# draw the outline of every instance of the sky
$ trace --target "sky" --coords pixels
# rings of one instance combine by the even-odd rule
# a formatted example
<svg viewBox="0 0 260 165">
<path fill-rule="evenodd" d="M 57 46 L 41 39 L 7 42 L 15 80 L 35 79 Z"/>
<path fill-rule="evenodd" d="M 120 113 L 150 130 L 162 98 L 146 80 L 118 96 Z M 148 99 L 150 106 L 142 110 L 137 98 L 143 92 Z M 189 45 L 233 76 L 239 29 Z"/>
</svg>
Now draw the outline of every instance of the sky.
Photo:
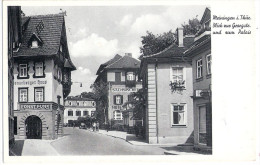
<svg viewBox="0 0 260 165">
<path fill-rule="evenodd" d="M 183 24 L 188 22 L 188 20 L 196 17 L 200 20 L 206 7 L 207 6 L 85 6 L 81 7 L 59 6 L 44 7 L 36 6 L 22 6 L 22 9 L 26 16 L 48 14 L 56 14 L 62 11 L 66 11 L 65 23 L 66 27 L 68 45 L 71 58 L 77 69 L 78 70 L 72 72 L 72 80 L 73 84 L 70 96 L 80 95 L 83 92 L 91 92 L 90 85 L 96 80 L 96 72 L 100 65 L 105 62 L 114 57 L 115 54 L 123 55 L 126 53 L 132 53 L 134 58 L 138 58 L 140 55 L 141 37 L 146 35 L 146 31 L 150 31 L 154 34 L 160 34 L 171 30 L 175 32 L 177 27 L 179 27 Z M 82 87 L 80 87 L 80 83 L 76 82 L 82 82 Z"/>
</svg>

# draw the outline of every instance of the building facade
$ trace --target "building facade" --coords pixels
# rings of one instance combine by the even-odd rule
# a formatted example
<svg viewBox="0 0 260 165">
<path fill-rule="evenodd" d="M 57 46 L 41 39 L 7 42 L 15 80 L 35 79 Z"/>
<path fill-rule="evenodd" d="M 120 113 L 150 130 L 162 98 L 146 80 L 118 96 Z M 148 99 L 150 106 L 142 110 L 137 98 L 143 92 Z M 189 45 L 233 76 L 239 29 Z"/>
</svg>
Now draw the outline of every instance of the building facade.
<svg viewBox="0 0 260 165">
<path fill-rule="evenodd" d="M 132 57 L 132 53 L 127 53 L 123 56 L 115 55 L 114 58 L 103 64 L 101 64 L 97 72 L 98 77 L 95 82 L 103 81 L 103 82 L 107 83 L 108 87 L 108 106 L 107 113 L 105 113 L 106 117 L 106 121 L 112 125 L 116 123 L 123 123 L 123 116 L 122 111 L 124 111 L 123 105 L 129 100 L 129 95 L 133 92 L 137 92 L 137 90 L 142 88 L 142 84 L 138 79 L 138 73 L 140 65 L 140 61 Z"/>
<path fill-rule="evenodd" d="M 14 143 L 14 134 L 15 130 L 14 123 L 14 89 L 14 79 L 13 75 L 14 67 L 14 63 L 13 54 L 15 50 L 16 52 L 18 47 L 21 42 L 22 33 L 21 18 L 21 7 L 19 6 L 10 6 L 12 7 L 8 7 L 8 99 L 8 114 L 9 134 L 9 147 L 11 147 Z"/>
<path fill-rule="evenodd" d="M 183 28 L 177 28 L 177 38 L 176 42 L 166 49 L 158 53 L 143 57 L 141 61 L 141 69 L 140 76 L 142 79 L 145 96 L 146 106 L 146 139 L 148 143 L 174 143 L 179 144 L 192 142 L 193 134 L 193 102 L 191 97 L 193 92 L 192 79 L 192 68 L 190 62 L 183 58 L 182 54 L 194 40 L 194 36 L 183 36 Z"/>
<path fill-rule="evenodd" d="M 23 35 L 22 42 L 14 56 L 14 118 L 15 134 L 18 139 L 54 139 L 63 134 L 63 126 L 64 98 L 66 98 L 70 92 L 71 88 L 71 71 L 76 69 L 70 58 L 67 43 L 65 21 L 64 15 L 62 14 L 47 15 L 31 16 L 22 18 L 22 31 Z"/>
<path fill-rule="evenodd" d="M 211 65 L 212 60 L 211 53 L 211 12 L 209 8 L 206 9 L 200 22 L 202 26 L 199 32 L 196 34 L 195 41 L 187 51 L 185 51 L 185 55 L 192 59 L 192 63 L 193 87 L 194 91 L 193 95 L 194 123 L 194 143 L 195 147 L 200 148 L 212 148 L 212 105 L 211 76 L 212 76 L 211 71 Z"/>
<path fill-rule="evenodd" d="M 94 117 L 96 110 L 96 101 L 95 103 L 94 99 L 88 98 L 84 98 L 80 96 L 72 97 L 74 96 L 70 96 L 65 99 L 65 103 L 64 120 L 64 124 L 70 126 L 74 125 L 73 124 L 73 121 L 75 121 L 79 118 L 77 117 L 85 117 L 87 116 Z"/>
</svg>

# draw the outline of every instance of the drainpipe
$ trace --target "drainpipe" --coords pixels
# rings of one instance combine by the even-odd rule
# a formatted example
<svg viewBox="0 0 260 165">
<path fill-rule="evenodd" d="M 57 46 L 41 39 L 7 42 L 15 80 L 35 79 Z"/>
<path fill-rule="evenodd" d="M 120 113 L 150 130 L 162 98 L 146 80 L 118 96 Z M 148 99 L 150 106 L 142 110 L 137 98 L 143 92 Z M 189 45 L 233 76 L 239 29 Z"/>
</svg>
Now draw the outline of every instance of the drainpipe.
<svg viewBox="0 0 260 165">
<path fill-rule="evenodd" d="M 156 58 L 155 69 L 155 81 L 156 95 L 156 130 L 157 144 L 159 143 L 159 136 L 158 129 L 159 131 L 158 126 L 158 87 L 157 83 L 158 85 L 157 80 L 157 76 L 158 78 L 157 71 L 158 65 L 158 61 Z"/>
</svg>

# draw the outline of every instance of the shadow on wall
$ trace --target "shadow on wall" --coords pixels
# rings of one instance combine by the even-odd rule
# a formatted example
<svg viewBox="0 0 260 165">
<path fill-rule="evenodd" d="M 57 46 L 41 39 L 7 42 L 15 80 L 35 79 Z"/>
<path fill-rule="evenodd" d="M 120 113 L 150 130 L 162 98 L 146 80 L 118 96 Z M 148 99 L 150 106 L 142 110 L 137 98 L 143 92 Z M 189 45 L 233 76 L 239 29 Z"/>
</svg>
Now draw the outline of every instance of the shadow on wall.
<svg viewBox="0 0 260 165">
<path fill-rule="evenodd" d="M 24 140 L 17 140 L 16 139 L 15 144 L 10 150 L 9 148 L 9 156 L 21 156 L 22 154 L 23 147 L 24 145 Z"/>
<path fill-rule="evenodd" d="M 194 132 L 193 130 L 189 137 L 186 141 L 185 144 L 194 144 Z"/>
</svg>

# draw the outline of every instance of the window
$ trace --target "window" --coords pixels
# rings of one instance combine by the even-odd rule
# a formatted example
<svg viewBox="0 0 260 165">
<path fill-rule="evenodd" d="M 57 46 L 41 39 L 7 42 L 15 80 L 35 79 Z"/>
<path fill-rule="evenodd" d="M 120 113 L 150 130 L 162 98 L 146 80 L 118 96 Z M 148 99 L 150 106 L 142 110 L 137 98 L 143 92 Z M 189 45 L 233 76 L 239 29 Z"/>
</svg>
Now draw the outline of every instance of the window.
<svg viewBox="0 0 260 165">
<path fill-rule="evenodd" d="M 77 102 L 77 106 L 80 106 L 80 102 L 78 100 Z"/>
<path fill-rule="evenodd" d="M 73 111 L 71 110 L 68 111 L 68 116 L 73 116 Z"/>
<path fill-rule="evenodd" d="M 71 105 L 72 107 L 72 102 L 71 101 L 68 102 L 70 107 Z"/>
<path fill-rule="evenodd" d="M 116 112 L 115 110 L 113 114 L 114 116 L 114 120 L 122 120 L 123 118 L 122 117 L 122 113 L 120 111 L 116 110 Z"/>
<path fill-rule="evenodd" d="M 23 78 L 28 77 L 28 71 L 27 64 L 19 64 L 19 77 Z"/>
<path fill-rule="evenodd" d="M 135 77 L 134 72 L 127 72 L 126 79 L 127 77 L 127 81 L 134 81 L 135 79 Z"/>
<path fill-rule="evenodd" d="M 32 41 L 32 45 L 31 48 L 38 48 L 38 41 Z"/>
<path fill-rule="evenodd" d="M 35 75 L 36 77 L 43 76 L 43 62 L 35 62 Z"/>
<path fill-rule="evenodd" d="M 115 82 L 121 82 L 121 72 L 115 72 Z"/>
<path fill-rule="evenodd" d="M 172 81 L 174 82 L 178 82 L 183 81 L 184 77 L 183 76 L 183 68 L 179 67 L 173 67 L 172 70 Z"/>
<path fill-rule="evenodd" d="M 95 101 L 93 101 L 91 102 L 93 107 L 97 106 L 96 105 Z"/>
<path fill-rule="evenodd" d="M 19 102 L 28 102 L 28 88 L 20 88 L 19 91 Z"/>
<path fill-rule="evenodd" d="M 91 111 L 91 117 L 93 117 L 95 112 L 96 111 Z"/>
<path fill-rule="evenodd" d="M 38 88 L 40 87 L 38 87 L 34 89 L 35 93 L 35 102 L 39 102 L 44 101 L 44 88 L 42 87 Z"/>
<path fill-rule="evenodd" d="M 186 109 L 185 111 L 186 107 L 185 104 L 173 104 L 172 107 L 172 125 L 186 125 Z"/>
<path fill-rule="evenodd" d="M 202 76 L 202 59 L 198 59 L 200 60 L 197 60 L 197 78 L 201 78 Z"/>
<path fill-rule="evenodd" d="M 211 74 L 211 54 L 210 54 L 206 56 L 207 68 L 207 73 L 208 75 Z"/>
<path fill-rule="evenodd" d="M 88 111 L 84 110 L 86 111 L 83 111 L 83 116 L 88 116 L 88 114 L 89 116 Z"/>
<path fill-rule="evenodd" d="M 76 116 L 81 116 L 81 111 L 77 110 L 76 112 Z"/>
<path fill-rule="evenodd" d="M 119 105 L 123 104 L 123 96 L 121 95 L 115 95 L 114 98 L 114 103 L 115 105 Z"/>
</svg>

